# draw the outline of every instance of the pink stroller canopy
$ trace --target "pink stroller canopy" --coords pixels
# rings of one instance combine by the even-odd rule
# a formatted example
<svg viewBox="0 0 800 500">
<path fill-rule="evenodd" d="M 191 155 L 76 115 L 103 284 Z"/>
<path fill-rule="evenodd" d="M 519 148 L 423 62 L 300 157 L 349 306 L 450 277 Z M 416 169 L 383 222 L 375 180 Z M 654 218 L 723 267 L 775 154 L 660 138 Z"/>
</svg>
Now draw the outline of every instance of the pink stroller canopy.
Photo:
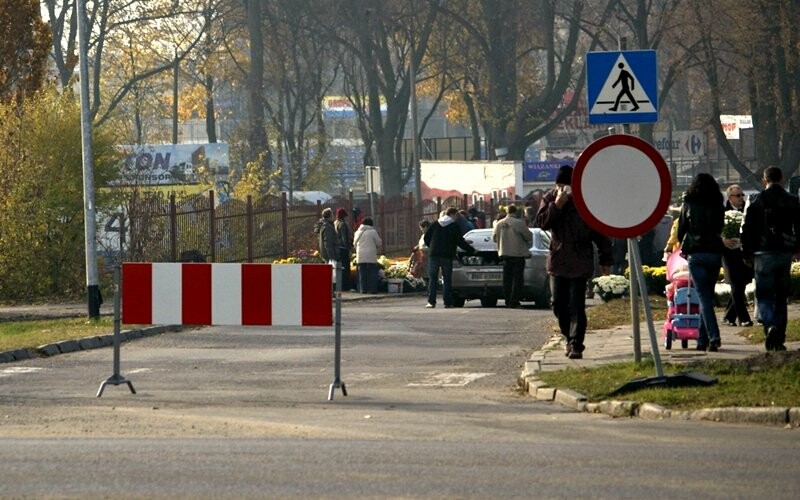
<svg viewBox="0 0 800 500">
<path fill-rule="evenodd" d="M 671 282 L 675 279 L 685 279 L 688 275 L 688 263 L 686 259 L 682 257 L 680 249 L 679 249 L 672 252 L 669 256 L 666 264 L 667 276 L 667 280 Z"/>
</svg>

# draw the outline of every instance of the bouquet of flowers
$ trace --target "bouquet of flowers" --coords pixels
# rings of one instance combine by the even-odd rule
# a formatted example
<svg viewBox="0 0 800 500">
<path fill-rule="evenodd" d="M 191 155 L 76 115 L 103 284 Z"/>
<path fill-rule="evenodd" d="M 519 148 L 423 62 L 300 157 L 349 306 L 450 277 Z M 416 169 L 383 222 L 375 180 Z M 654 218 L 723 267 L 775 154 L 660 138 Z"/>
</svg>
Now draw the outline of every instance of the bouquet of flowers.
<svg viewBox="0 0 800 500">
<path fill-rule="evenodd" d="M 598 294 L 603 301 L 607 302 L 615 298 L 620 298 L 628 294 L 629 281 L 623 276 L 617 275 L 609 275 L 607 276 L 601 276 L 593 279 L 592 282 L 594 285 L 594 292 Z"/>
<path fill-rule="evenodd" d="M 738 239 L 740 235 L 740 229 L 743 218 L 743 213 L 737 210 L 729 210 L 725 212 L 724 221 L 724 225 L 722 231 L 722 237 L 728 239 Z"/>
</svg>

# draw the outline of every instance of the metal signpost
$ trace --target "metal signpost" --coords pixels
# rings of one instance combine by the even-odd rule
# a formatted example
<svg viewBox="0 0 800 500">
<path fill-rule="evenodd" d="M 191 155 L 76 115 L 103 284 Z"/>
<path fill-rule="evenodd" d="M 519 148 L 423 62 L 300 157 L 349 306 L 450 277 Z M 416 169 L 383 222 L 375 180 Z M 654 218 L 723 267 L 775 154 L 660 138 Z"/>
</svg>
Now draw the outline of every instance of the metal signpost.
<svg viewBox="0 0 800 500">
<path fill-rule="evenodd" d="M 375 220 L 374 194 L 381 194 L 381 175 L 379 166 L 365 166 L 365 178 L 366 190 L 369 195 L 370 201 L 370 214 Z"/>
</svg>

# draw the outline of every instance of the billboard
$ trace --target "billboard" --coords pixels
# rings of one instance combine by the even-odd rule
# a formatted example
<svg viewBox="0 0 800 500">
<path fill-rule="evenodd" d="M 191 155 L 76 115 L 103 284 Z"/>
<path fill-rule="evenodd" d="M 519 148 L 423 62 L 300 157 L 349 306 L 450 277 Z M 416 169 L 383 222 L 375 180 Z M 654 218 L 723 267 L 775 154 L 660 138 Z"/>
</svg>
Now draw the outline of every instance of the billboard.
<svg viewBox="0 0 800 500">
<path fill-rule="evenodd" d="M 118 146 L 127 154 L 120 168 L 121 175 L 116 185 L 159 185 L 198 184 L 202 175 L 207 175 L 216 180 L 226 180 L 229 169 L 228 145 L 223 143 L 205 144 L 130 145 Z"/>
<path fill-rule="evenodd" d="M 665 132 L 654 132 L 653 144 L 662 157 L 667 158 L 697 158 L 705 155 L 705 144 L 704 135 L 701 130 L 677 130 L 679 131 Z"/>
</svg>

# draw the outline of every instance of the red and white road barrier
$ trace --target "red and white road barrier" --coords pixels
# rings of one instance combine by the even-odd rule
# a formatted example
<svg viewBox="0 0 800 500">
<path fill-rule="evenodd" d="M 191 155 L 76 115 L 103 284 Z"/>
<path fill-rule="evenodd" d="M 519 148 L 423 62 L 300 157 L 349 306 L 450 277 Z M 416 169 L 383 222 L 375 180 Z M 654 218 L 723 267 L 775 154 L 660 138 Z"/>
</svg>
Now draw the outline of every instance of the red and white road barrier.
<svg viewBox="0 0 800 500">
<path fill-rule="evenodd" d="M 333 325 L 332 267 L 327 264 L 248 264 L 172 263 L 124 263 L 122 267 L 122 322 L 128 324 L 244 325 L 328 326 Z"/>
</svg>

